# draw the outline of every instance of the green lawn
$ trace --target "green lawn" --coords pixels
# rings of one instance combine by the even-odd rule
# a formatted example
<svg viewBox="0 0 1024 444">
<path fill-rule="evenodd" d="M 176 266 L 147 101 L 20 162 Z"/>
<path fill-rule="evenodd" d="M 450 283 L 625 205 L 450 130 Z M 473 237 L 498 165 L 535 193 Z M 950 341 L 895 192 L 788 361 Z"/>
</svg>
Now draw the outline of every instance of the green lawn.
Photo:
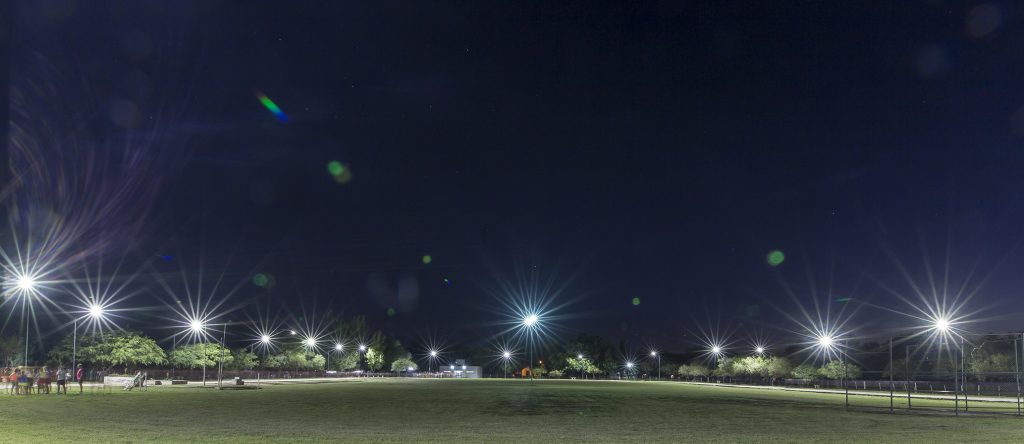
<svg viewBox="0 0 1024 444">
<path fill-rule="evenodd" d="M 847 442 L 1024 442 L 1024 420 L 1010 416 L 959 416 L 843 411 L 843 396 L 648 382 L 541 381 L 532 384 L 521 381 L 483 380 L 419 380 L 379 379 L 315 384 L 266 386 L 263 390 L 221 391 L 191 387 L 153 388 L 146 392 L 73 395 L 0 396 L 0 441 L 7 442 L 212 442 L 309 442 L 313 441 L 388 442 L 653 442 L 821 441 Z M 873 399 L 857 397 L 854 404 L 888 406 L 888 398 Z M 915 406 L 937 406 L 939 401 L 914 401 Z"/>
</svg>

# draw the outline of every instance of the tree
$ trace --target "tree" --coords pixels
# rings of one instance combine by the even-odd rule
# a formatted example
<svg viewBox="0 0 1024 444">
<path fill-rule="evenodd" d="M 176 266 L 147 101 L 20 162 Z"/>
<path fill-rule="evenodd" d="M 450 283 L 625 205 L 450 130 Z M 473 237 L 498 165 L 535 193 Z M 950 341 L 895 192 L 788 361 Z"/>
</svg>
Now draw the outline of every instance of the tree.
<svg viewBox="0 0 1024 444">
<path fill-rule="evenodd" d="M 381 370 L 384 366 L 385 362 L 383 353 L 373 348 L 367 348 L 365 355 L 365 361 L 367 366 L 369 370 L 376 372 Z"/>
<path fill-rule="evenodd" d="M 356 370 L 361 355 L 357 352 L 349 352 L 336 359 L 331 362 L 333 368 L 345 371 Z"/>
<path fill-rule="evenodd" d="M 818 377 L 818 369 L 814 366 L 808 363 L 801 364 L 792 370 L 792 374 L 794 378 L 807 380 L 814 379 Z"/>
<path fill-rule="evenodd" d="M 846 378 L 847 379 L 858 379 L 861 375 L 861 371 L 859 367 L 853 364 L 843 362 L 838 360 L 834 360 L 829 362 L 818 370 L 818 375 L 825 379 L 837 380 Z"/>
<path fill-rule="evenodd" d="M 549 377 L 556 378 L 560 378 L 563 376 L 563 372 L 560 370 L 552 370 L 547 373 L 548 378 Z"/>
<path fill-rule="evenodd" d="M 278 354 L 270 355 L 266 357 L 263 364 L 265 368 L 274 369 L 283 369 L 287 367 L 288 362 L 286 354 Z"/>
<path fill-rule="evenodd" d="M 231 370 L 246 370 L 254 368 L 258 366 L 259 360 L 257 355 L 243 348 L 234 351 L 232 354 L 233 359 L 231 360 L 230 367 L 226 362 L 225 367 Z"/>
<path fill-rule="evenodd" d="M 0 362 L 5 366 L 15 366 L 20 364 L 24 356 L 22 355 L 23 349 L 21 346 L 21 338 L 11 336 L 13 337 L 0 337 Z"/>
<path fill-rule="evenodd" d="M 177 367 L 188 368 L 212 367 L 219 364 L 222 356 L 223 356 L 225 367 L 233 361 L 234 357 L 230 350 L 215 343 L 197 343 L 176 348 L 171 354 L 169 361 Z"/>
<path fill-rule="evenodd" d="M 782 357 L 774 356 L 769 358 L 765 368 L 767 376 L 774 380 L 788 377 L 793 371 L 793 366 L 789 359 Z"/>
<path fill-rule="evenodd" d="M 108 363 L 113 366 L 125 366 L 127 374 L 127 366 L 141 366 L 162 364 L 166 362 L 166 353 L 153 339 L 136 333 L 126 332 L 115 337 L 111 343 L 108 354 L 96 356 L 98 361 Z"/>
<path fill-rule="evenodd" d="M 583 374 L 596 373 L 600 371 L 594 363 L 590 359 L 585 356 L 581 358 L 577 356 L 569 356 L 565 359 L 566 363 L 566 370 L 578 374 L 582 373 Z"/>
<path fill-rule="evenodd" d="M 724 377 L 731 377 L 736 374 L 735 359 L 727 357 L 719 358 L 717 367 L 713 373 L 715 376 Z"/>
<path fill-rule="evenodd" d="M 412 359 L 405 357 L 407 358 L 400 358 L 393 361 L 391 367 L 391 371 L 395 372 L 399 372 L 414 371 L 419 367 Z"/>
<path fill-rule="evenodd" d="M 767 372 L 768 360 L 767 358 L 760 356 L 748 356 L 736 360 L 734 363 L 734 372 L 737 374 L 758 377 L 765 377 Z"/>
<path fill-rule="evenodd" d="M 167 362 L 164 350 L 152 339 L 138 332 L 130 331 L 121 331 L 117 332 L 106 332 L 93 335 L 83 335 L 79 339 L 77 353 L 78 361 L 102 366 L 106 368 L 117 366 L 124 366 L 126 373 L 129 366 L 142 366 L 163 364 Z M 55 364 L 70 363 L 72 358 L 73 338 L 69 335 L 48 353 L 50 361 Z"/>
<path fill-rule="evenodd" d="M 984 381 L 991 379 L 991 375 L 985 374 L 992 372 L 1006 372 L 1013 371 L 1014 367 L 1014 358 L 1010 355 L 1006 353 L 987 353 L 969 361 L 968 366 L 970 372 L 974 374 L 980 381 Z"/>
<path fill-rule="evenodd" d="M 704 378 L 710 375 L 710 369 L 704 364 L 696 362 L 692 362 L 678 367 L 678 375 L 693 378 Z"/>
</svg>

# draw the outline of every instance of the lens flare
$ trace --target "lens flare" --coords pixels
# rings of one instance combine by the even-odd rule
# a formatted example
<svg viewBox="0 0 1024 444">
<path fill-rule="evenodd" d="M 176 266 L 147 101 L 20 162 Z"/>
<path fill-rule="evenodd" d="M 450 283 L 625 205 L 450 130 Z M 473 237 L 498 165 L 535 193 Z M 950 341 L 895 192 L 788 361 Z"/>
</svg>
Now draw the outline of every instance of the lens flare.
<svg viewBox="0 0 1024 444">
<path fill-rule="evenodd" d="M 268 97 L 264 93 L 257 92 L 256 96 L 261 104 L 268 110 L 273 113 L 278 120 L 282 122 L 287 122 L 288 118 L 278 106 Z"/>
</svg>

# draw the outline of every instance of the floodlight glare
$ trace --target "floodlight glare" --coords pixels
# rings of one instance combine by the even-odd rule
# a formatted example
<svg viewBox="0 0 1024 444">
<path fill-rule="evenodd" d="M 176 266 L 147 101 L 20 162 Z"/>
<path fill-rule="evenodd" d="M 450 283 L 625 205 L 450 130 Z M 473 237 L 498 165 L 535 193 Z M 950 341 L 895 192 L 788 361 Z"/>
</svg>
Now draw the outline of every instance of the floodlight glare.
<svg viewBox="0 0 1024 444">
<path fill-rule="evenodd" d="M 296 336 L 296 331 L 292 330 L 291 331 L 290 329 L 289 334 L 294 336 L 295 334 Z"/>
<path fill-rule="evenodd" d="M 757 354 L 764 354 L 765 350 L 764 347 L 758 346 L 755 350 Z"/>
<path fill-rule="evenodd" d="M 339 343 L 334 345 L 336 346 L 334 347 L 336 351 L 341 351 L 343 349 L 343 345 Z"/>
<path fill-rule="evenodd" d="M 632 368 L 634 364 L 631 362 L 627 362 L 626 365 L 627 368 L 630 369 Z"/>
<path fill-rule="evenodd" d="M 818 345 L 824 348 L 828 348 L 832 347 L 834 340 L 832 336 L 828 335 L 823 335 L 818 338 Z"/>
<path fill-rule="evenodd" d="M 260 337 L 260 341 L 264 344 L 269 344 L 271 340 L 270 336 L 265 334 Z"/>
<path fill-rule="evenodd" d="M 943 333 L 949 330 L 950 326 L 950 320 L 943 318 L 937 318 L 934 323 L 934 328 L 938 331 Z"/>
<path fill-rule="evenodd" d="M 432 357 L 436 357 L 438 353 L 436 350 L 431 350 L 430 352 L 430 356 Z"/>
<path fill-rule="evenodd" d="M 539 320 L 539 319 L 538 315 L 534 314 L 530 314 L 526 316 L 525 316 L 523 320 L 523 324 L 528 327 L 531 327 L 536 324 Z"/>
<path fill-rule="evenodd" d="M 26 275 L 21 275 L 17 277 L 16 286 L 19 289 L 23 291 L 30 291 L 34 289 L 35 285 L 35 280 L 32 276 Z"/>
<path fill-rule="evenodd" d="M 716 345 L 711 347 L 711 352 L 714 354 L 720 354 L 722 351 L 721 347 Z"/>
<path fill-rule="evenodd" d="M 503 352 L 502 357 L 506 359 L 510 358 L 510 353 L 508 351 L 504 351 L 506 352 Z"/>
<path fill-rule="evenodd" d="M 92 304 L 89 308 L 89 316 L 94 319 L 98 319 L 102 318 L 103 314 L 103 309 L 100 305 Z"/>
<path fill-rule="evenodd" d="M 579 359 L 583 359 L 583 355 L 582 354 L 578 354 L 577 357 Z"/>
<path fill-rule="evenodd" d="M 362 352 L 366 351 L 367 348 L 366 345 L 360 344 L 358 348 L 360 352 Z"/>
<path fill-rule="evenodd" d="M 657 352 L 655 351 L 651 351 L 650 354 L 650 356 L 654 357 L 657 356 Z"/>
<path fill-rule="evenodd" d="M 315 347 L 316 345 L 316 339 L 312 337 L 309 337 L 304 340 L 304 343 L 309 347 Z"/>
<path fill-rule="evenodd" d="M 200 332 L 204 329 L 204 325 L 202 321 L 197 319 L 198 320 L 194 320 L 190 321 L 190 330 L 197 333 Z"/>
</svg>

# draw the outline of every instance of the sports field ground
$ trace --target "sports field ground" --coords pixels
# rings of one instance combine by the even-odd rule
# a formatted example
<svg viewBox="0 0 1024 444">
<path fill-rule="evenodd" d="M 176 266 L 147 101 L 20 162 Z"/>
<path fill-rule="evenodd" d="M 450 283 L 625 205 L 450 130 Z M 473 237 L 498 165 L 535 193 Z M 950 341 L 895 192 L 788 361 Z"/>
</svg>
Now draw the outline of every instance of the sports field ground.
<svg viewBox="0 0 1024 444">
<path fill-rule="evenodd" d="M 888 398 L 855 397 L 856 411 L 844 412 L 842 395 L 706 386 L 664 382 L 567 381 L 463 380 L 365 379 L 317 383 L 268 385 L 259 390 L 220 391 L 192 386 L 152 388 L 144 392 L 98 392 L 75 395 L 0 396 L 0 442 L 323 442 L 585 442 L 1024 442 L 1024 419 L 1012 416 L 976 415 L 955 417 L 947 414 L 912 413 L 891 415 L 882 410 L 862 409 L 867 406 L 888 407 Z M 937 407 L 945 401 L 914 400 L 914 407 Z"/>
</svg>

